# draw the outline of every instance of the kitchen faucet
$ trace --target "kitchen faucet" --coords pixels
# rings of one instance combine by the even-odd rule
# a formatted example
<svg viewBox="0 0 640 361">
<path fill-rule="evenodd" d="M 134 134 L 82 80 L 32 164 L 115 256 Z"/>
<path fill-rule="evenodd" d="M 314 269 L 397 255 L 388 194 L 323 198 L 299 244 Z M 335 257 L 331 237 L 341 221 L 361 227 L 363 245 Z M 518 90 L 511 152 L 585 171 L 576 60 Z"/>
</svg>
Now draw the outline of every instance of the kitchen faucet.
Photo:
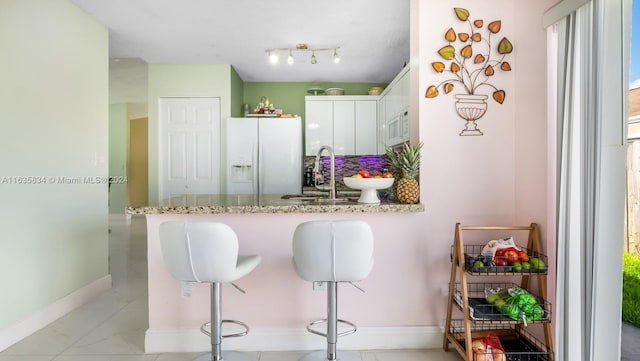
<svg viewBox="0 0 640 361">
<path fill-rule="evenodd" d="M 319 179 L 322 179 L 321 184 L 324 182 L 323 175 L 320 163 L 320 158 L 321 154 L 325 149 L 329 153 L 330 159 L 330 174 L 329 195 L 329 199 L 336 199 L 335 169 L 335 156 L 333 151 L 331 147 L 326 145 L 322 145 L 319 149 L 316 156 L 314 168 L 314 184 L 316 189 L 325 191 L 328 189 L 323 185 L 321 188 L 318 184 Z"/>
</svg>

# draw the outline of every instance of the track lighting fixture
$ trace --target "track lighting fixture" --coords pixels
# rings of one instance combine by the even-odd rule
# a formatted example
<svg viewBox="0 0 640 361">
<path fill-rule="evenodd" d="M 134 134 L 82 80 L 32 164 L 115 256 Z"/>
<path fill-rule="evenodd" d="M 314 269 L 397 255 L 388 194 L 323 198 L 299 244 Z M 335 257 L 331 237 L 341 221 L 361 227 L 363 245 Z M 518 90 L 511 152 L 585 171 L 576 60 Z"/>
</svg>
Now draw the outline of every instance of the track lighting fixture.
<svg viewBox="0 0 640 361">
<path fill-rule="evenodd" d="M 287 59 L 288 64 L 293 64 L 294 62 L 294 60 L 291 49 L 289 51 L 289 55 Z"/>
<path fill-rule="evenodd" d="M 318 60 L 316 56 L 316 52 L 328 52 L 333 51 L 333 59 L 334 63 L 338 63 L 340 60 L 337 51 L 340 47 L 324 48 L 310 48 L 305 44 L 296 44 L 295 48 L 272 48 L 266 50 L 270 63 L 275 64 L 278 62 L 278 52 L 288 52 L 287 63 L 290 64 L 294 64 L 294 52 L 311 52 L 311 56 L 310 60 L 311 64 L 317 64 Z"/>
</svg>

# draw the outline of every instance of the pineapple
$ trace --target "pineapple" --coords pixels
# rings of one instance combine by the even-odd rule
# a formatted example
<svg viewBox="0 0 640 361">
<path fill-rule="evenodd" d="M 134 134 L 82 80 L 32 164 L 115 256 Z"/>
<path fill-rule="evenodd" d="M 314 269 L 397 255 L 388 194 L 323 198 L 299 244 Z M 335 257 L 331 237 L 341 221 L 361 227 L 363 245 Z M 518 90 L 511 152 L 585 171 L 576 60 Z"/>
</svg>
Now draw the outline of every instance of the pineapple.
<svg viewBox="0 0 640 361">
<path fill-rule="evenodd" d="M 405 144 L 400 152 L 396 153 L 392 149 L 387 149 L 386 154 L 389 159 L 391 171 L 396 179 L 393 187 L 395 198 L 399 203 L 416 204 L 419 200 L 419 185 L 416 178 L 419 173 L 420 157 L 420 153 L 423 143 L 412 146 Z"/>
</svg>

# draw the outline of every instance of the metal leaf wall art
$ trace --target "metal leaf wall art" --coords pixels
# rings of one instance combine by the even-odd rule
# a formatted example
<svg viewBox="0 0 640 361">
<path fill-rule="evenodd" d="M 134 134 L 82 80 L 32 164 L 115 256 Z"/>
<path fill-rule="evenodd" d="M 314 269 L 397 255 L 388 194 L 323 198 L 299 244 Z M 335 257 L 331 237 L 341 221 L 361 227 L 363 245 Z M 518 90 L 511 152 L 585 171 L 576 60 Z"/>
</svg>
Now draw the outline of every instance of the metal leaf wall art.
<svg viewBox="0 0 640 361">
<path fill-rule="evenodd" d="M 477 121 L 486 113 L 488 95 L 481 91 L 493 89 L 492 96 L 493 100 L 502 105 L 506 97 L 506 92 L 492 84 L 495 75 L 499 72 L 507 72 L 512 70 L 511 64 L 506 60 L 507 56 L 513 52 L 513 45 L 508 38 L 497 35 L 501 29 L 501 20 L 495 20 L 485 25 L 485 21 L 481 19 L 471 20 L 469 10 L 462 8 L 454 8 L 454 13 L 459 21 L 465 23 L 465 28 L 462 32 L 451 27 L 444 33 L 444 40 L 448 43 L 437 51 L 441 59 L 430 64 L 436 72 L 450 77 L 436 85 L 428 85 L 425 94 L 425 98 L 436 98 L 442 90 L 445 94 L 454 93 L 456 100 L 455 106 L 457 115 L 466 121 L 465 126 L 459 135 L 484 135 L 477 125 Z"/>
</svg>

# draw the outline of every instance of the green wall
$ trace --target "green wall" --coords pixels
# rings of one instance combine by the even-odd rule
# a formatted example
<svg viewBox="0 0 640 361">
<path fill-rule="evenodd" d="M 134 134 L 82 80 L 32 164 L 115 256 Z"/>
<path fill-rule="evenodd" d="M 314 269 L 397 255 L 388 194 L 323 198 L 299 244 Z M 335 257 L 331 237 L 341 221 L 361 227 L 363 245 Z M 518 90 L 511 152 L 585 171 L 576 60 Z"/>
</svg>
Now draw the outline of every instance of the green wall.
<svg viewBox="0 0 640 361">
<path fill-rule="evenodd" d="M 157 202 L 159 197 L 158 181 L 159 173 L 159 157 L 158 152 L 159 140 L 159 98 L 164 97 L 220 97 L 220 117 L 222 124 L 226 118 L 231 117 L 232 73 L 231 66 L 227 64 L 148 64 L 148 119 L 149 141 L 149 201 L 152 205 Z M 235 108 L 240 109 L 240 105 Z"/>
<path fill-rule="evenodd" d="M 127 175 L 127 103 L 120 103 L 118 104 L 113 104 L 109 106 L 109 176 L 115 177 L 119 180 L 114 182 L 110 187 L 109 196 L 109 213 L 120 214 L 124 214 L 127 203 L 127 183 L 121 180 Z"/>
<path fill-rule="evenodd" d="M 256 107 L 262 96 L 269 97 L 271 103 L 278 109 L 283 109 L 284 113 L 295 114 L 300 115 L 304 121 L 305 117 L 305 96 L 312 95 L 306 92 L 312 87 L 312 83 L 294 82 L 245 82 L 244 87 L 243 102 L 250 105 L 251 112 Z M 345 91 L 345 95 L 368 95 L 369 88 L 373 86 L 386 86 L 386 84 L 372 83 L 319 83 L 321 89 L 336 88 L 343 88 Z"/>
<path fill-rule="evenodd" d="M 0 70 L 0 150 L 0 178 L 8 182 L 0 185 L 0 217 L 2 221 L 0 232 L 0 281 L 3 291 L 0 300 L 0 348 L 34 325 L 46 319 L 61 308 L 56 302 L 88 286 L 108 282 L 108 213 L 107 184 L 103 181 L 108 175 L 108 28 L 67 0 L 1 0 L 0 5 L 0 51 L 2 55 Z M 28 177 L 37 183 L 19 183 L 17 177 Z M 63 179 L 80 179 L 75 183 L 64 183 Z M 96 183 L 85 181 L 90 176 Z"/>
<path fill-rule="evenodd" d="M 231 80 L 231 109 L 230 109 L 232 117 L 239 117 L 243 116 L 242 104 L 243 104 L 244 83 L 233 67 L 231 67 L 230 82 Z"/>
</svg>

